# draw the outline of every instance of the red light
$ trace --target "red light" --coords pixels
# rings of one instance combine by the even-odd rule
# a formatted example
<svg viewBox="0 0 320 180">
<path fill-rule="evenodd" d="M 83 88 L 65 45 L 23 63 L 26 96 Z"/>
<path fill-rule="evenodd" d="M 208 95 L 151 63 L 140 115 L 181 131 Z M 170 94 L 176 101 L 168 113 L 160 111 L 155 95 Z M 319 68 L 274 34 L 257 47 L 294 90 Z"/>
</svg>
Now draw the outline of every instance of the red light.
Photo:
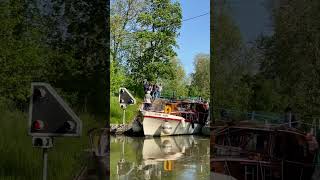
<svg viewBox="0 0 320 180">
<path fill-rule="evenodd" d="M 37 130 L 40 130 L 44 128 L 44 124 L 43 121 L 39 120 L 36 120 L 33 124 L 33 128 Z"/>
</svg>

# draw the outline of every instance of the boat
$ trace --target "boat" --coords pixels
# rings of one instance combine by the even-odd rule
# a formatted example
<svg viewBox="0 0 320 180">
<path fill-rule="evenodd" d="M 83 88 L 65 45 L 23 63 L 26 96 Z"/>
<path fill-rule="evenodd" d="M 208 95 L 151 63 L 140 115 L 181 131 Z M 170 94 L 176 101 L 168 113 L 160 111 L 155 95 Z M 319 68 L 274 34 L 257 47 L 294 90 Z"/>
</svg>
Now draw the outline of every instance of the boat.
<svg viewBox="0 0 320 180">
<path fill-rule="evenodd" d="M 211 166 L 211 174 L 215 174 L 218 177 L 225 177 L 225 179 L 248 180 L 284 180 L 288 179 L 293 180 L 307 180 L 311 179 L 314 169 L 314 165 L 313 161 L 315 157 L 315 152 L 310 151 L 306 133 L 298 129 L 281 125 L 262 124 L 246 121 L 242 121 L 236 123 L 216 126 L 212 131 L 210 146 L 211 149 L 213 149 L 210 162 Z"/>
<path fill-rule="evenodd" d="M 183 100 L 167 101 L 163 101 L 159 100 L 153 103 L 151 108 L 147 110 L 141 108 L 138 118 L 137 117 L 133 124 L 133 129 L 137 131 L 142 129 L 145 136 L 158 136 L 181 135 L 186 135 L 197 134 L 201 133 L 202 128 L 206 123 L 209 114 L 208 111 L 208 107 L 206 103 L 199 101 Z"/>
</svg>

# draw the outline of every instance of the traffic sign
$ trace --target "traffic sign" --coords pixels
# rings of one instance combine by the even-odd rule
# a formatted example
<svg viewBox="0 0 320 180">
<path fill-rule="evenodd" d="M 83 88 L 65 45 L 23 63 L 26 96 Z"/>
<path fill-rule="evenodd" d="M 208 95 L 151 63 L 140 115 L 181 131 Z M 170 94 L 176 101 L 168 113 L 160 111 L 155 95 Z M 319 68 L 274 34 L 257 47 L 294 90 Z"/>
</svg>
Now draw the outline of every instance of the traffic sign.
<svg viewBox="0 0 320 180">
<path fill-rule="evenodd" d="M 120 106 L 123 110 L 124 109 L 129 105 L 135 104 L 136 102 L 135 98 L 133 97 L 129 91 L 125 88 L 120 88 L 119 91 L 119 100 Z"/>
<path fill-rule="evenodd" d="M 61 136 L 80 136 L 81 134 L 82 124 L 80 120 L 77 116 L 72 110 L 49 84 L 45 83 L 31 83 L 31 90 L 32 94 L 30 98 L 29 115 L 29 128 L 28 133 L 32 136 L 50 137 Z"/>
</svg>

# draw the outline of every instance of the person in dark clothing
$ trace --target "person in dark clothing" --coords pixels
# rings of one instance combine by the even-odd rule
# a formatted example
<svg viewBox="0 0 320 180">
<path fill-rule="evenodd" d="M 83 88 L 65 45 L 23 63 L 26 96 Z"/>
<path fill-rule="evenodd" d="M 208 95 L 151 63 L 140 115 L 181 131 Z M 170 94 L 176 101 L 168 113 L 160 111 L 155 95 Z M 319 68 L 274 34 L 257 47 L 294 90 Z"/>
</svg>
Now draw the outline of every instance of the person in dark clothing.
<svg viewBox="0 0 320 180">
<path fill-rule="evenodd" d="M 155 99 L 159 97 L 159 88 L 157 84 L 154 84 L 154 86 L 153 91 L 154 89 L 153 95 L 154 100 Z"/>
<path fill-rule="evenodd" d="M 287 107 L 284 112 L 285 112 L 284 123 L 290 127 L 292 127 L 296 128 L 298 125 L 297 121 L 296 123 L 296 118 L 294 113 L 292 113 L 292 108 L 289 106 L 287 106 Z"/>
<path fill-rule="evenodd" d="M 149 89 L 149 86 L 147 80 L 144 80 L 144 93 L 146 94 Z"/>
<path fill-rule="evenodd" d="M 155 97 L 155 94 L 156 88 L 154 83 L 152 86 L 152 89 L 151 94 L 153 101 Z"/>
</svg>

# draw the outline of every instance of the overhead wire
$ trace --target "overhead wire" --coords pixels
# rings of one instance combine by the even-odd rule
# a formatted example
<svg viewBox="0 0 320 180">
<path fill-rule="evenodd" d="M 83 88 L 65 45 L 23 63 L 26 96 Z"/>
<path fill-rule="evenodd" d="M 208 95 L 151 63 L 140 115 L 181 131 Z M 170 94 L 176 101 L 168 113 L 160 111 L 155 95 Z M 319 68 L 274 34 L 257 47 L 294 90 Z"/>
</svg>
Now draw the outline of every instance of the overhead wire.
<svg viewBox="0 0 320 180">
<path fill-rule="evenodd" d="M 182 20 L 182 22 L 188 21 L 194 19 L 204 16 L 209 14 L 209 12 L 199 15 L 189 18 Z"/>
</svg>

